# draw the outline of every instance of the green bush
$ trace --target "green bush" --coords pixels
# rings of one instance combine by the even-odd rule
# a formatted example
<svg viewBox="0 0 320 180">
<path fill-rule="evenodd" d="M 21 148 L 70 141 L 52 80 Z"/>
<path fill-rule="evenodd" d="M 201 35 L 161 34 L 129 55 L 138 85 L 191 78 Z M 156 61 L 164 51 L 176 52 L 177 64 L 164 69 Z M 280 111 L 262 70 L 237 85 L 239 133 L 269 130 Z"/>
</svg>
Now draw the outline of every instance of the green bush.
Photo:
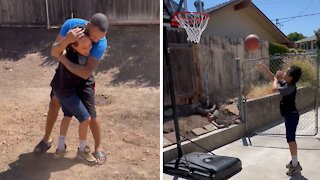
<svg viewBox="0 0 320 180">
<path fill-rule="evenodd" d="M 269 41 L 269 55 L 272 56 L 276 55 L 280 54 L 279 55 L 283 54 L 288 53 L 290 52 L 289 48 L 287 46 L 275 43 L 270 43 Z"/>
<path fill-rule="evenodd" d="M 295 53 L 295 55 L 298 51 L 295 49 L 289 49 L 290 53 Z"/>
<path fill-rule="evenodd" d="M 318 50 L 319 52 L 320 46 L 320 28 L 315 31 L 314 32 L 317 38 L 316 45 L 317 43 Z"/>
<path fill-rule="evenodd" d="M 272 56 L 279 55 L 287 53 L 291 52 L 287 46 L 275 43 L 270 43 L 269 41 L 269 55 Z M 283 63 L 282 58 L 274 58 L 276 59 L 271 59 L 269 64 L 269 68 L 271 72 L 275 74 L 277 71 L 282 69 L 282 67 Z"/>
</svg>

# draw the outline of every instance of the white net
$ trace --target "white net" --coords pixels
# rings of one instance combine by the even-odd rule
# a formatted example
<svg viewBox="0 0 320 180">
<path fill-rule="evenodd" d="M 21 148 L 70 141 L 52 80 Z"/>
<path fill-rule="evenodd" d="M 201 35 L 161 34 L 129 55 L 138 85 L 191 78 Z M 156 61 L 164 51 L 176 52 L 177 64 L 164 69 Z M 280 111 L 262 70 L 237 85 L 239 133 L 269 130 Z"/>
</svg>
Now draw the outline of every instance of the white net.
<svg viewBox="0 0 320 180">
<path fill-rule="evenodd" d="M 176 19 L 182 27 L 186 30 L 187 34 L 188 35 L 187 40 L 195 43 L 199 43 L 201 36 L 202 33 L 205 29 L 207 25 L 209 18 L 207 14 L 201 13 L 177 13 L 175 17 L 176 17 Z"/>
</svg>

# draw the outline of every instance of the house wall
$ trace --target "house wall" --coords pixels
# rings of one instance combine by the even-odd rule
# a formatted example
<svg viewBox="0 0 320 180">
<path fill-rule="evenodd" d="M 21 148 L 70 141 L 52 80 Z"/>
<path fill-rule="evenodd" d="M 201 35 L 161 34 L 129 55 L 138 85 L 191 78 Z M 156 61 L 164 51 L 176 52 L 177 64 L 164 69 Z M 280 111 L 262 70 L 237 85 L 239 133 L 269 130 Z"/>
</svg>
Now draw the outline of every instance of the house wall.
<svg viewBox="0 0 320 180">
<path fill-rule="evenodd" d="M 224 37 L 225 36 L 233 38 L 244 38 L 249 34 L 254 33 L 258 35 L 262 40 L 266 40 L 270 42 L 284 43 L 286 42 L 281 42 L 281 36 L 275 33 L 273 28 L 268 24 L 265 21 L 260 15 L 258 16 L 256 11 L 252 7 L 248 7 L 237 11 L 235 11 L 233 6 L 230 6 L 218 11 L 211 13 L 207 28 L 206 29 L 203 34 L 209 36 L 220 36 Z"/>
<path fill-rule="evenodd" d="M 316 42 L 314 39 L 313 41 L 309 41 L 305 42 L 297 43 L 297 46 L 296 47 L 306 51 L 307 52 L 316 52 L 317 49 Z"/>
</svg>

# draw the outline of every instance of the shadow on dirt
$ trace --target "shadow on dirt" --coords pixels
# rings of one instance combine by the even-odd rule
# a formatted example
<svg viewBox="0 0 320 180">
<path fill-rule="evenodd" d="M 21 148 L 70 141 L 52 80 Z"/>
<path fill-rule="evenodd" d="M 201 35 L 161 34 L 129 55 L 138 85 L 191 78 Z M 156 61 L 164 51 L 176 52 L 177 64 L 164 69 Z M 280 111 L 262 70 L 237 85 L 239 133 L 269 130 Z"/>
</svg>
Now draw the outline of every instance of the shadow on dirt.
<svg viewBox="0 0 320 180">
<path fill-rule="evenodd" d="M 21 154 L 17 160 L 9 164 L 9 169 L 1 173 L 0 174 L 0 179 L 28 179 L 32 180 L 37 179 L 49 179 L 50 177 L 50 173 L 53 172 L 66 170 L 73 166 L 74 165 L 80 163 L 75 160 L 76 159 L 65 158 L 61 160 L 55 160 L 53 157 L 53 153 L 48 153 L 41 156 L 35 156 L 32 152 L 30 153 Z"/>
<path fill-rule="evenodd" d="M 115 74 L 111 83 L 114 85 L 133 81 L 135 85 L 154 86 L 160 86 L 160 34 L 158 25 L 152 25 L 148 26 L 110 26 L 107 36 L 108 42 L 107 56 L 100 63 L 95 72 L 96 74 L 101 73 L 106 73 L 112 69 L 116 69 L 118 73 Z M 28 54 L 33 53 L 40 53 L 44 60 L 39 66 L 49 66 L 56 65 L 57 61 L 50 56 L 50 52 L 51 46 L 59 32 L 59 29 L 53 29 L 49 30 L 42 28 L 0 28 L 0 36 L 2 37 L 0 47 L 0 61 L 17 61 L 23 58 Z"/>
<path fill-rule="evenodd" d="M 57 29 L 48 30 L 43 28 L 0 28 L 1 41 L 0 48 L 0 60 L 17 61 L 23 58 L 28 54 L 33 53 L 41 53 L 41 56 L 48 57 L 46 61 L 49 64 L 55 64 L 54 59 L 49 56 L 51 46 L 55 39 L 55 34 L 59 34 L 59 30 Z"/>
</svg>

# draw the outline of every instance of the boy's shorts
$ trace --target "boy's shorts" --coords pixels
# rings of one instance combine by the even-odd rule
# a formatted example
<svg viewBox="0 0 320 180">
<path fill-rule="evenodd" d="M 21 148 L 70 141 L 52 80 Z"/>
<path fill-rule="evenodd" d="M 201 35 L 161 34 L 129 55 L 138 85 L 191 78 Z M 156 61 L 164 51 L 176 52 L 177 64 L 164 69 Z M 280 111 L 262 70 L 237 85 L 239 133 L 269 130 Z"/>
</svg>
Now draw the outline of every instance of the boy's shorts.
<svg viewBox="0 0 320 180">
<path fill-rule="evenodd" d="M 53 91 L 53 95 L 57 97 L 59 101 L 63 112 L 65 117 L 70 117 L 75 116 L 78 120 L 80 123 L 90 118 L 90 115 L 80 98 L 76 93 L 68 96 L 63 96 L 58 93 L 54 90 Z"/>
<path fill-rule="evenodd" d="M 77 94 L 82 102 L 83 104 L 86 108 L 90 115 L 92 120 L 96 119 L 97 113 L 96 115 L 95 102 L 95 84 L 91 84 L 93 85 L 86 85 L 85 88 L 82 89 L 77 92 Z M 51 99 L 54 95 L 52 90 L 50 96 Z"/>
<path fill-rule="evenodd" d="M 95 102 L 95 84 L 91 85 L 87 85 L 82 89 L 77 92 L 77 94 L 80 98 L 82 101 L 84 105 L 88 111 L 92 119 L 96 119 L 97 113 L 96 115 Z"/>
<path fill-rule="evenodd" d="M 296 131 L 299 120 L 299 116 L 298 112 L 292 112 L 288 113 L 285 117 L 286 136 L 286 138 L 288 143 L 291 142 L 295 141 Z"/>
</svg>

